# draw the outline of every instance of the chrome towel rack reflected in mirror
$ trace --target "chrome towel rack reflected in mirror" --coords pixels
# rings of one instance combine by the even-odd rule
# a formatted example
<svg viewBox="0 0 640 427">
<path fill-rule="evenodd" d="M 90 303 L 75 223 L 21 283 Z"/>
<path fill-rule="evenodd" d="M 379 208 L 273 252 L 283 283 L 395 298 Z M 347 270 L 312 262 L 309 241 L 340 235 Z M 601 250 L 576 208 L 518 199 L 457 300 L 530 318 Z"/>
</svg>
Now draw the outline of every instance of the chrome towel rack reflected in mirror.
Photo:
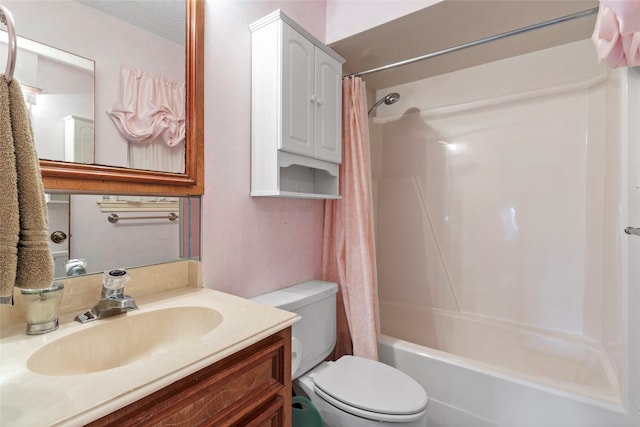
<svg viewBox="0 0 640 427">
<path fill-rule="evenodd" d="M 170 221 L 176 221 L 179 217 L 176 213 L 171 213 L 165 216 L 143 216 L 125 217 L 121 217 L 114 213 L 113 213 L 108 216 L 108 222 L 115 224 L 122 220 L 132 220 L 155 219 L 167 219 Z"/>
<path fill-rule="evenodd" d="M 5 77 L 8 83 L 12 80 L 16 63 L 17 45 L 14 20 L 10 11 L 5 6 L 0 6 L 0 22 L 6 25 L 8 33 L 8 56 L 5 71 Z"/>
</svg>

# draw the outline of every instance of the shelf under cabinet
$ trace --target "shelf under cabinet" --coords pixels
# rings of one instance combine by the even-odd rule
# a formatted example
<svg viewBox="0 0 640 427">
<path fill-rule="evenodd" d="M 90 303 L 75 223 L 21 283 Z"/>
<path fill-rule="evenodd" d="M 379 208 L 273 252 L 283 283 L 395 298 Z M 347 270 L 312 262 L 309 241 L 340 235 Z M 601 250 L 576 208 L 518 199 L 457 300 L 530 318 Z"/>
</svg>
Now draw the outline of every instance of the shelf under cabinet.
<svg viewBox="0 0 640 427">
<path fill-rule="evenodd" d="M 271 160 L 276 164 L 270 167 L 264 161 L 252 167 L 252 185 L 251 196 L 258 197 L 276 197 L 310 199 L 340 199 L 339 192 L 339 164 L 328 162 L 278 150 L 276 158 Z"/>
<path fill-rule="evenodd" d="M 272 192 L 251 192 L 251 196 L 258 197 L 276 197 L 285 198 L 308 199 L 331 199 L 335 200 L 343 198 L 337 195 L 331 195 L 312 193 L 307 193 L 284 191 L 274 191 Z"/>
</svg>

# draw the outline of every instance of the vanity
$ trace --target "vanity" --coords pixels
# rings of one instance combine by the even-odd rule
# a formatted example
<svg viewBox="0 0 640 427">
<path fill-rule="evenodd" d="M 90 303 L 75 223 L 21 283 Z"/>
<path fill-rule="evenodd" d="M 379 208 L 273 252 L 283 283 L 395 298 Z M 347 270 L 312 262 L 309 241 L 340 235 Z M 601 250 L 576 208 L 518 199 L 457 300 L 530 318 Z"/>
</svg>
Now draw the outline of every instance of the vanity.
<svg viewBox="0 0 640 427">
<path fill-rule="evenodd" d="M 282 426 L 291 425 L 291 327 L 297 315 L 206 288 L 181 286 L 159 292 L 155 289 L 137 289 L 133 285 L 128 292 L 136 295 L 139 310 L 86 324 L 72 320 L 78 310 L 61 314 L 59 329 L 48 334 L 28 336 L 23 333 L 24 323 L 4 330 L 0 343 L 2 354 L 0 393 L 0 425 L 22 426 L 45 425 L 49 426 L 206 425 L 224 426 L 229 425 Z M 65 281 L 65 292 L 81 297 L 82 289 L 99 286 L 99 274 Z M 134 277 L 141 277 L 157 268 L 170 269 L 177 266 L 164 265 L 132 269 Z M 189 270 L 197 266 L 197 262 L 187 261 L 176 264 L 190 263 Z"/>
</svg>

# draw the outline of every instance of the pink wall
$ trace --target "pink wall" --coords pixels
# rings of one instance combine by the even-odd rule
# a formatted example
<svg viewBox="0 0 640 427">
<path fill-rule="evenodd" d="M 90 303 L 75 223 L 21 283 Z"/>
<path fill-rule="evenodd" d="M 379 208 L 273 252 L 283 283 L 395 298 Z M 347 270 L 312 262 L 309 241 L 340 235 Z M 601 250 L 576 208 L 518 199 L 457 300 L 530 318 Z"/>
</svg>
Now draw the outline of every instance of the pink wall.
<svg viewBox="0 0 640 427">
<path fill-rule="evenodd" d="M 250 198 L 250 100 L 251 46 L 249 24 L 279 8 L 320 40 L 325 40 L 325 1 L 243 1 L 217 0 L 206 2 L 205 67 L 205 158 L 206 192 L 203 198 L 202 216 L 203 282 L 208 287 L 247 297 L 321 276 L 321 261 L 323 217 L 323 201 Z"/>
</svg>

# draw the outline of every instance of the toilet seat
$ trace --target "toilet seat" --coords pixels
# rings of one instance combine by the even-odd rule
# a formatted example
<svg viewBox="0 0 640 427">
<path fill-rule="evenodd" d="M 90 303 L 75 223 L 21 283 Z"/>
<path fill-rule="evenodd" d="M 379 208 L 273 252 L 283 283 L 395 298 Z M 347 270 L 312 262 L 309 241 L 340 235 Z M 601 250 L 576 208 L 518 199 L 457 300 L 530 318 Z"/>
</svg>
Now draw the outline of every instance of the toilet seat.
<svg viewBox="0 0 640 427">
<path fill-rule="evenodd" d="M 426 392 L 417 382 L 404 373 L 392 367 L 379 362 L 352 356 L 343 356 L 329 367 L 323 370 L 314 377 L 314 390 L 317 395 L 332 405 L 350 414 L 373 420 L 393 422 L 409 422 L 417 420 L 422 416 L 427 405 L 428 399 Z"/>
</svg>

